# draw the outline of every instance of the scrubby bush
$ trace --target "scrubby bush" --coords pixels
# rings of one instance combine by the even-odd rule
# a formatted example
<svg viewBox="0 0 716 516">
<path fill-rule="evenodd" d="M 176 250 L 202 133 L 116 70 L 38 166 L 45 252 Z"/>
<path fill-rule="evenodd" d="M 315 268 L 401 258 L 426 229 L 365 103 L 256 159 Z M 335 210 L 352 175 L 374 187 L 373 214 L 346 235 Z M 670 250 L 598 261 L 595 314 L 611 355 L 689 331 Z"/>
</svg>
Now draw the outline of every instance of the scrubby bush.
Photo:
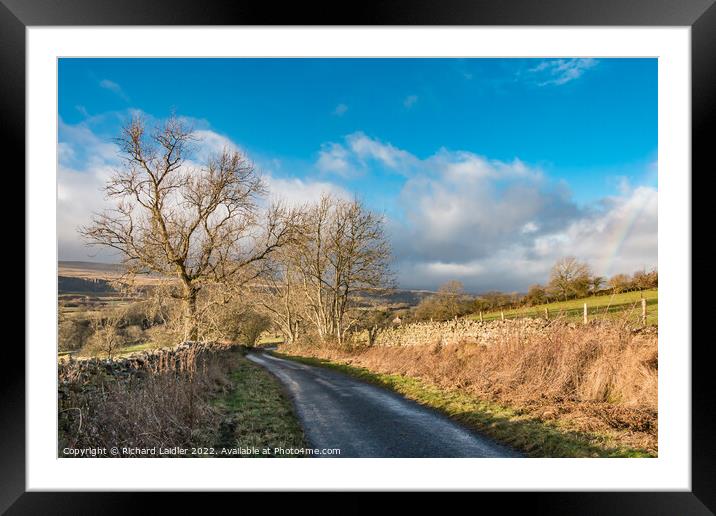
<svg viewBox="0 0 716 516">
<path fill-rule="evenodd" d="M 75 318 L 65 317 L 60 319 L 58 330 L 58 345 L 59 351 L 75 351 L 80 349 L 86 345 L 93 331 L 90 320 L 85 318 Z"/>
<path fill-rule="evenodd" d="M 252 310 L 250 310 L 244 313 L 240 321 L 239 342 L 248 346 L 254 346 L 262 333 L 270 328 L 271 322 L 269 318 Z"/>
<path fill-rule="evenodd" d="M 206 317 L 199 322 L 200 334 L 207 340 L 220 340 L 238 343 L 248 346 L 254 346 L 263 331 L 268 330 L 271 326 L 270 318 L 244 305 L 234 302 L 222 304 L 216 304 L 211 310 L 206 312 Z"/>
<path fill-rule="evenodd" d="M 173 347 L 183 342 L 183 328 L 177 328 L 176 326 L 168 324 L 163 324 L 161 325 L 154 326 L 145 331 L 147 342 L 150 343 L 150 347 L 158 348 Z"/>
<path fill-rule="evenodd" d="M 97 317 L 93 322 L 93 332 L 88 341 L 82 349 L 82 354 L 86 355 L 106 357 L 110 359 L 123 347 L 128 343 L 125 331 L 121 326 L 123 322 L 120 315 L 115 313 L 103 318 Z"/>
<path fill-rule="evenodd" d="M 631 288 L 634 290 L 644 290 L 658 287 L 658 274 L 656 270 L 647 271 L 645 270 L 640 270 L 633 273 L 630 283 Z"/>
<path fill-rule="evenodd" d="M 628 275 L 624 274 L 616 274 L 610 278 L 608 283 L 610 287 L 614 293 L 619 293 L 624 292 L 630 289 L 631 285 Z"/>
<path fill-rule="evenodd" d="M 163 323 L 165 318 L 159 314 L 157 312 L 152 305 L 152 300 L 144 300 L 131 303 L 124 308 L 123 323 L 129 326 L 138 326 L 143 329 L 146 329 L 154 325 Z"/>
<path fill-rule="evenodd" d="M 592 285 L 592 273 L 588 264 L 577 260 L 576 258 L 570 256 L 558 260 L 551 269 L 550 276 L 549 288 L 555 297 L 565 300 L 572 298 L 586 296 L 589 292 Z"/>
<path fill-rule="evenodd" d="M 473 302 L 470 296 L 465 295 L 462 283 L 455 281 L 449 281 L 440 287 L 437 294 L 423 299 L 414 310 L 413 319 L 418 321 L 431 320 L 442 321 L 447 320 L 470 313 L 473 308 Z"/>
<path fill-rule="evenodd" d="M 479 295 L 473 302 L 473 311 L 477 312 L 493 310 L 506 307 L 511 307 L 517 305 L 520 300 L 519 295 L 516 293 L 510 294 L 497 291 L 490 291 Z"/>
<path fill-rule="evenodd" d="M 127 345 L 138 344 L 146 340 L 146 335 L 142 326 L 134 324 L 136 325 L 129 325 L 122 329 L 123 336 L 127 342 Z"/>
<path fill-rule="evenodd" d="M 547 293 L 545 288 L 538 284 L 530 286 L 527 296 L 523 299 L 528 306 L 533 306 L 542 304 L 547 302 L 548 298 Z"/>
</svg>

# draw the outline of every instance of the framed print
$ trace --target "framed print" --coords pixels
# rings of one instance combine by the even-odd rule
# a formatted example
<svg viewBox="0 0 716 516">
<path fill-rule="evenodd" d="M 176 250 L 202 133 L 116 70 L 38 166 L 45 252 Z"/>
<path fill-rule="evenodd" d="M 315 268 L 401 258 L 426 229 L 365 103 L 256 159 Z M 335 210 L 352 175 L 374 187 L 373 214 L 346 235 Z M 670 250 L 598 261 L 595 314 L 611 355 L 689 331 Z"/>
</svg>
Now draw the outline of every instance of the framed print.
<svg viewBox="0 0 716 516">
<path fill-rule="evenodd" d="M 692 300 L 692 223 L 709 219 L 691 216 L 693 170 L 705 169 L 713 100 L 716 9 L 711 2 L 551 2 L 547 7 L 519 1 L 479 3 L 361 5 L 348 20 L 315 5 L 274 11 L 251 4 L 199 6 L 188 2 L 2 2 L 3 110 L 9 150 L 25 147 L 26 223 L 26 348 L 4 377 L 3 509 L 12 514 L 43 512 L 74 513 L 145 491 L 475 491 L 484 496 L 515 498 L 550 512 L 709 514 L 714 509 L 711 379 L 703 345 L 691 337 L 705 305 Z"/>
</svg>

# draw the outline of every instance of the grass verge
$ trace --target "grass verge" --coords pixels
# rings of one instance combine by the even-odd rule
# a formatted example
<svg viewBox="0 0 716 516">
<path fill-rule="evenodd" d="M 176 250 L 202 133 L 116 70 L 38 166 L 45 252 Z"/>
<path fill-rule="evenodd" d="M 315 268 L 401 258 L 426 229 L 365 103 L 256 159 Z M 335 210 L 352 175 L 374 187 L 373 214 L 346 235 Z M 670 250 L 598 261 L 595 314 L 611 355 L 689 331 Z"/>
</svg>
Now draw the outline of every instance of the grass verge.
<svg viewBox="0 0 716 516">
<path fill-rule="evenodd" d="M 270 353 L 279 357 L 317 366 L 327 367 L 394 391 L 421 404 L 442 412 L 457 421 L 503 443 L 510 445 L 533 457 L 654 457 L 647 451 L 617 445 L 606 435 L 573 431 L 563 427 L 558 421 L 545 422 L 522 411 L 480 399 L 456 390 L 445 390 L 418 379 L 402 375 L 377 373 L 367 369 L 340 362 L 275 352 Z"/>
<path fill-rule="evenodd" d="M 231 371 L 229 377 L 231 384 L 227 391 L 213 401 L 214 405 L 222 414 L 222 419 L 218 433 L 219 440 L 216 447 L 239 450 L 237 456 L 248 457 L 260 457 L 275 456 L 274 448 L 302 448 L 306 447 L 303 431 L 296 417 L 291 403 L 277 379 L 259 365 L 253 363 L 240 353 L 234 353 L 232 357 Z"/>
</svg>

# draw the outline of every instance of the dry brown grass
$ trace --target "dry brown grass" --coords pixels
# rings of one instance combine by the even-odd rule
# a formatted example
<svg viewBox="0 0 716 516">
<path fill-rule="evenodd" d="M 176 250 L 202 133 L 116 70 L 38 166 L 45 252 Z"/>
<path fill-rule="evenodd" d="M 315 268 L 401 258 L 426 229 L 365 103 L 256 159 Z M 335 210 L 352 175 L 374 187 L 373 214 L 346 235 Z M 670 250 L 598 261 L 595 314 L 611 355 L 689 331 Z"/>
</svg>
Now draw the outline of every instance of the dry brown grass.
<svg viewBox="0 0 716 516">
<path fill-rule="evenodd" d="M 221 351 L 204 352 L 196 347 L 190 347 L 173 354 L 159 354 L 158 360 L 139 362 L 129 359 L 116 363 L 105 362 L 64 364 L 60 366 L 59 419 L 59 453 L 65 448 L 105 447 L 140 447 L 144 448 L 200 445 L 204 446 L 216 436 L 205 434 L 217 428 L 220 415 L 210 402 L 211 397 L 227 385 L 227 362 L 223 359 Z"/>
<path fill-rule="evenodd" d="M 498 343 L 488 346 L 467 342 L 450 345 L 387 347 L 366 347 L 350 349 L 322 346 L 283 347 L 284 352 L 340 361 L 381 373 L 399 374 L 424 380 L 447 390 L 459 390 L 518 409 L 547 421 L 552 420 L 571 430 L 605 434 L 621 444 L 657 452 L 657 414 L 658 340 L 655 330 L 634 331 L 619 322 L 605 321 L 585 326 L 556 321 L 538 334 L 527 335 L 514 332 Z"/>
</svg>

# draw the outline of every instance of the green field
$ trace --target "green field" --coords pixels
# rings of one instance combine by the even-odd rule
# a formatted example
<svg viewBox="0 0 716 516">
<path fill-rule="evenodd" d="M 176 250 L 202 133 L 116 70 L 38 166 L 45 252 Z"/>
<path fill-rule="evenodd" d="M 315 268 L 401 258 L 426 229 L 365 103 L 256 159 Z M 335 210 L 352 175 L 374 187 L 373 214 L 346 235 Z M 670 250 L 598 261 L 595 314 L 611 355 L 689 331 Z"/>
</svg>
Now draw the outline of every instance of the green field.
<svg viewBox="0 0 716 516">
<path fill-rule="evenodd" d="M 284 342 L 284 337 L 278 334 L 274 335 L 262 335 L 256 343 L 256 347 L 262 347 L 280 344 Z"/>
<path fill-rule="evenodd" d="M 588 318 L 592 319 L 625 317 L 630 321 L 636 323 L 640 322 L 641 316 L 641 298 L 647 299 L 647 325 L 658 325 L 658 289 L 651 289 L 642 291 L 596 296 L 515 309 L 504 310 L 504 319 L 510 319 L 524 317 L 545 317 L 545 307 L 549 312 L 549 318 L 563 317 L 570 320 L 581 321 L 583 316 L 583 305 L 587 303 Z M 502 317 L 501 312 L 497 311 L 483 312 L 482 316 L 484 321 L 498 320 Z M 479 320 L 480 316 L 478 312 L 467 317 Z"/>
</svg>

